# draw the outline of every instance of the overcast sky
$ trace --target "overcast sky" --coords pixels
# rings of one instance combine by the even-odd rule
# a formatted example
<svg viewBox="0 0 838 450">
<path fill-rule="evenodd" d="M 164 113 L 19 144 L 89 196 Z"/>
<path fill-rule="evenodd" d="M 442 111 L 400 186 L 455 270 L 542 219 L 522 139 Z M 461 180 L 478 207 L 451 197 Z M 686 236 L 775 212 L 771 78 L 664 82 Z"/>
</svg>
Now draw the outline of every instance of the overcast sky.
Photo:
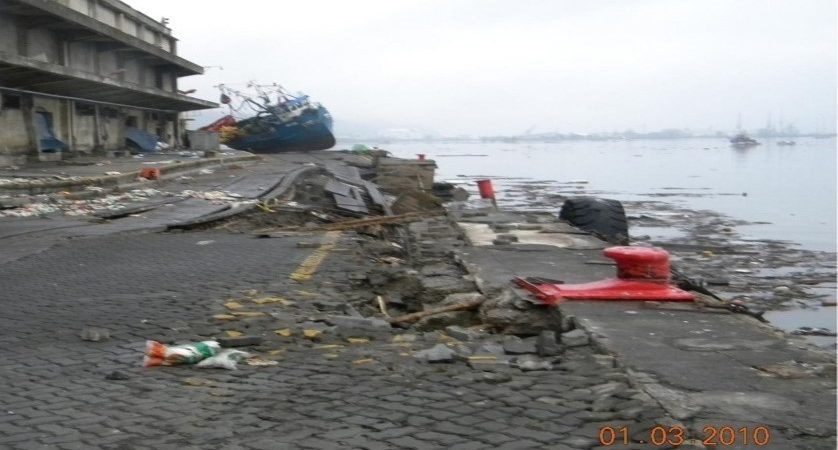
<svg viewBox="0 0 838 450">
<path fill-rule="evenodd" d="M 197 88 L 199 97 L 217 101 L 214 84 L 242 85 L 249 80 L 280 83 L 291 90 L 304 91 L 325 105 L 334 115 L 337 130 L 364 125 L 372 128 L 413 127 L 448 134 L 517 134 L 534 127 L 534 132 L 582 132 L 632 129 L 649 131 L 667 127 L 734 129 L 740 112 L 745 129 L 762 128 L 771 112 L 775 125 L 781 118 L 806 131 L 834 131 L 836 119 L 836 2 L 832 0 L 625 0 L 613 1 L 505 0 L 275 1 L 263 0 L 215 1 L 127 0 L 131 5 L 154 18 L 168 17 L 182 56 L 204 66 L 223 66 L 223 70 L 208 68 L 205 75 L 181 78 L 180 89 Z"/>
</svg>

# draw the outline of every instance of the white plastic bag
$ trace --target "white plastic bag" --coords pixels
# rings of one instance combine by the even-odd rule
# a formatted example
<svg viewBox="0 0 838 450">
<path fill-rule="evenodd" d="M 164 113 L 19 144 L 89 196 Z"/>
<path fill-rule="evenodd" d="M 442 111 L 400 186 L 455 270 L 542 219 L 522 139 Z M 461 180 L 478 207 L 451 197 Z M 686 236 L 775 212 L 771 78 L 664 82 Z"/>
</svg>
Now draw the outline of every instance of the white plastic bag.
<svg viewBox="0 0 838 450">
<path fill-rule="evenodd" d="M 252 356 L 250 353 L 238 350 L 230 349 L 224 349 L 216 355 L 203 360 L 198 363 L 196 367 L 203 368 L 221 368 L 231 370 L 237 370 L 237 363 L 241 360 Z"/>
</svg>

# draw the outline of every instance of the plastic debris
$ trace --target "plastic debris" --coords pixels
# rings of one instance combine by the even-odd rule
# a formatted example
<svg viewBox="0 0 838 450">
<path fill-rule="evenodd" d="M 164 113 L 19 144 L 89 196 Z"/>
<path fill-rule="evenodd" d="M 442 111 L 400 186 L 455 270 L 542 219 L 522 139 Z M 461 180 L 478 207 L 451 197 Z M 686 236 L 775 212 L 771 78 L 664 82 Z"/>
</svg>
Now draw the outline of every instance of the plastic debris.
<svg viewBox="0 0 838 450">
<path fill-rule="evenodd" d="M 249 358 L 245 360 L 246 364 L 251 366 L 262 367 L 275 366 L 279 364 L 278 361 L 262 359 L 258 358 Z"/>
<path fill-rule="evenodd" d="M 281 329 L 275 330 L 275 334 L 276 334 L 283 337 L 289 337 L 293 335 L 293 331 L 288 328 L 284 328 L 286 329 Z"/>
<path fill-rule="evenodd" d="M 146 189 L 135 189 L 125 193 L 107 195 L 94 199 L 78 200 L 56 197 L 39 196 L 31 199 L 33 200 L 15 208 L 0 210 L 0 217 L 32 217 L 58 213 L 70 216 L 79 216 L 92 214 L 99 211 L 108 210 L 117 210 L 122 208 L 127 204 L 149 200 L 150 198 L 164 195 L 160 190 L 148 188 Z M 94 192 L 101 192 L 98 187 L 92 186 L 85 189 Z"/>
<path fill-rule="evenodd" d="M 220 349 L 219 343 L 215 341 L 207 341 L 197 342 L 176 346 L 168 346 L 156 341 L 147 341 L 143 366 L 146 367 L 158 366 L 162 365 L 166 366 L 188 364 L 194 364 L 206 358 L 212 357 L 218 353 Z"/>
<path fill-rule="evenodd" d="M 303 330 L 303 336 L 308 339 L 313 340 L 319 339 L 322 333 L 322 331 L 321 330 L 313 329 L 307 329 Z"/>
<path fill-rule="evenodd" d="M 230 349 L 224 349 L 216 355 L 204 359 L 197 364 L 197 368 L 220 368 L 230 370 L 237 370 L 237 363 L 243 359 L 252 356 L 250 353 L 238 350 Z"/>
</svg>

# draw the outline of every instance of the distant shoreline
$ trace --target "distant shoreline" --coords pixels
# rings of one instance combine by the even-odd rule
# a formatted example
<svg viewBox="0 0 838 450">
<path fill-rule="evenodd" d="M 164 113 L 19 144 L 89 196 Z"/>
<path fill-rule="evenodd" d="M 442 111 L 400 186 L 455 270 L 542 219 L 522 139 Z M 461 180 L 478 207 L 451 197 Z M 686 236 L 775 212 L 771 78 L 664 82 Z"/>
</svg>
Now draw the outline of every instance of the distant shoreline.
<svg viewBox="0 0 838 450">
<path fill-rule="evenodd" d="M 572 141 L 627 141 L 660 140 L 709 139 L 728 139 L 729 135 L 706 135 L 672 136 L 637 135 L 633 136 L 615 135 L 562 135 L 553 137 L 541 136 L 537 137 L 521 136 L 466 137 L 435 137 L 413 138 L 367 137 L 337 137 L 337 142 L 350 142 L 354 143 L 377 142 L 383 143 L 400 142 L 453 142 L 470 143 L 493 142 L 524 143 L 546 143 Z M 837 137 L 837 133 L 825 134 L 802 134 L 778 136 L 764 136 L 754 135 L 756 139 L 771 140 L 783 140 L 800 138 L 828 139 Z"/>
</svg>

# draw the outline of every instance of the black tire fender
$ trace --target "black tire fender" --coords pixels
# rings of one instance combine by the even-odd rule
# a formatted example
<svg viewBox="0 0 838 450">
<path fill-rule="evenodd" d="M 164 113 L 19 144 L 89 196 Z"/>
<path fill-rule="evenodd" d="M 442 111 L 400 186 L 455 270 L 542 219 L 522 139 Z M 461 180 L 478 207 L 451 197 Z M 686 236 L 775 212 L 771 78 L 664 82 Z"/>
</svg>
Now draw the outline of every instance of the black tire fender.
<svg viewBox="0 0 838 450">
<path fill-rule="evenodd" d="M 622 203 L 616 200 L 591 197 L 575 197 L 566 200 L 560 210 L 559 218 L 582 230 L 593 234 L 610 243 L 621 245 L 627 245 L 629 241 L 627 218 Z"/>
</svg>

